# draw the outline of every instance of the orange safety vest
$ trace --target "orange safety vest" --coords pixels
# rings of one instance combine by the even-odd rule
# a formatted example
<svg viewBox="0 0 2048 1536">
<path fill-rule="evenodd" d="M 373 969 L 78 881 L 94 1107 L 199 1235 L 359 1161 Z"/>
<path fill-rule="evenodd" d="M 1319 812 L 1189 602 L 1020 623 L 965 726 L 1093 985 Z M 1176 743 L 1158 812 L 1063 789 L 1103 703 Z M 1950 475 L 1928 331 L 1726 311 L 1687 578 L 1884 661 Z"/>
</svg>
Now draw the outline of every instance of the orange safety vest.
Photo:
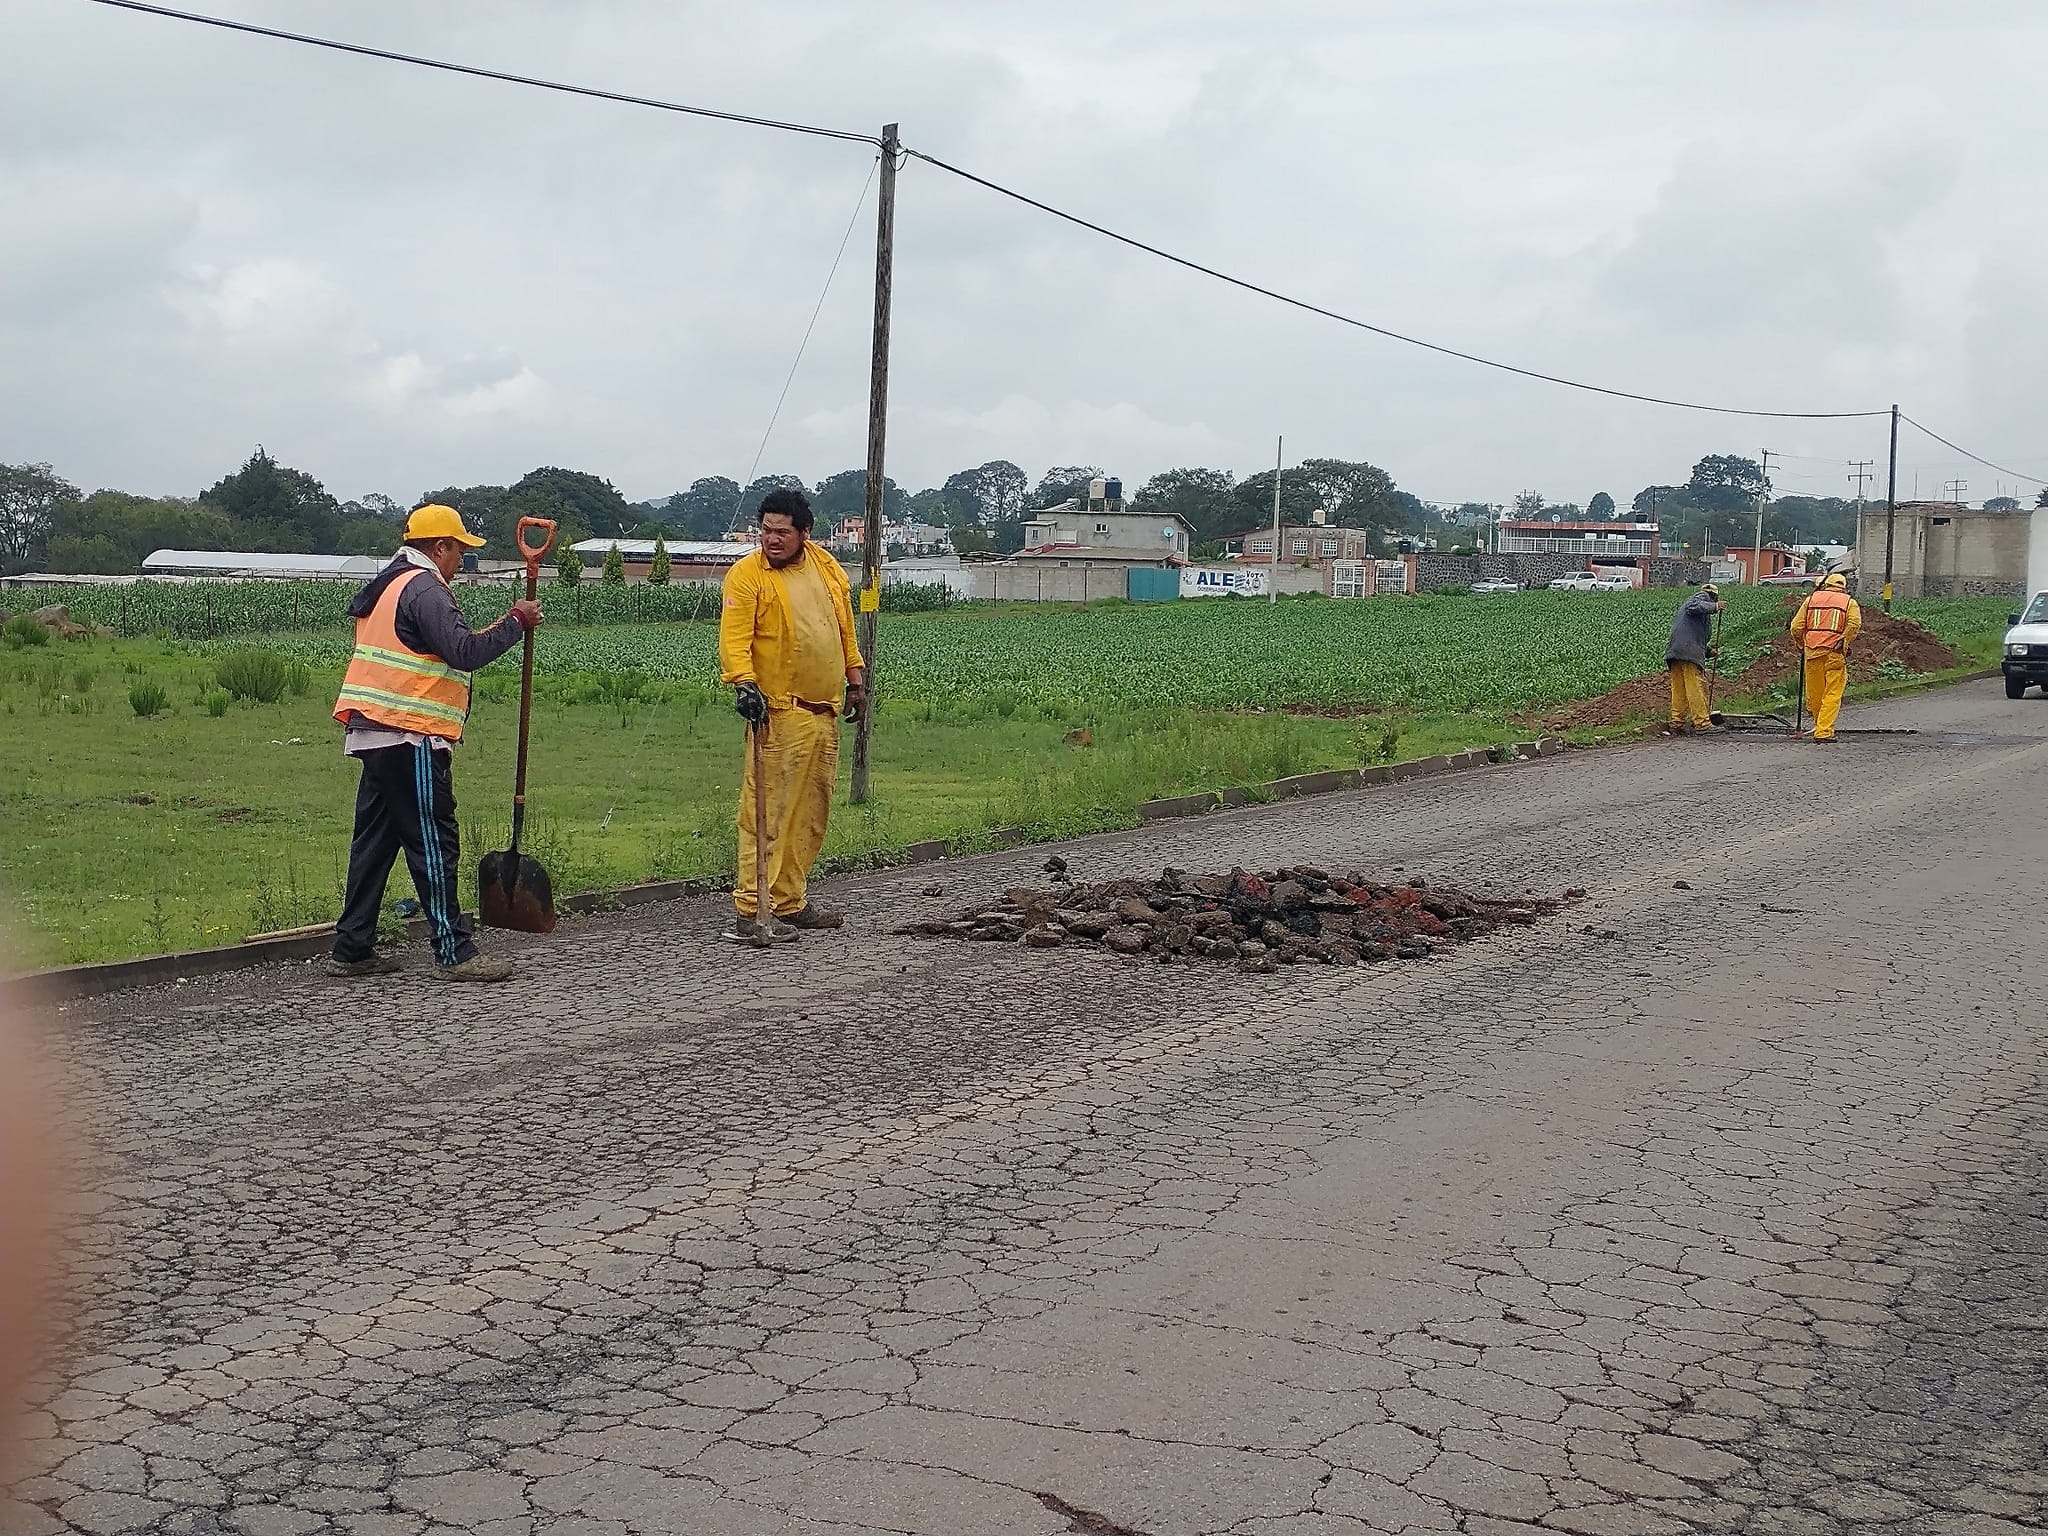
<svg viewBox="0 0 2048 1536">
<path fill-rule="evenodd" d="M 432 656 L 413 651 L 399 640 L 394 623 L 400 594 L 414 578 L 437 579 L 424 570 L 414 569 L 395 578 L 380 596 L 370 613 L 356 622 L 355 645 L 334 710 L 334 718 L 345 723 L 353 712 L 381 727 L 455 741 L 461 739 L 470 699 L 469 675 Z"/>
<path fill-rule="evenodd" d="M 1851 599 L 1846 591 L 1820 588 L 1811 594 L 1805 603 L 1807 625 L 1803 647 L 1807 650 L 1839 650 L 1842 646 Z"/>
</svg>

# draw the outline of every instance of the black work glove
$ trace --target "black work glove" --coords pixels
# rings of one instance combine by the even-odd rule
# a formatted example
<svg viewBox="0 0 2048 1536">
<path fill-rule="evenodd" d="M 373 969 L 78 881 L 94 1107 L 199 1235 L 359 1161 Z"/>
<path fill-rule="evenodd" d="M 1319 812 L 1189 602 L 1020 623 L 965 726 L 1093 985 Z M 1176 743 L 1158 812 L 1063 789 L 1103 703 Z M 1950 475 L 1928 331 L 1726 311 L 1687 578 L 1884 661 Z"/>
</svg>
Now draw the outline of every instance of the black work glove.
<svg viewBox="0 0 2048 1536">
<path fill-rule="evenodd" d="M 846 691 L 843 718 L 849 721 L 857 721 L 865 712 L 868 702 L 868 689 L 864 683 L 849 684 Z"/>
<path fill-rule="evenodd" d="M 736 696 L 735 707 L 738 714 L 751 725 L 762 725 L 767 719 L 769 711 L 765 697 L 755 682 L 747 681 L 736 684 Z"/>
</svg>

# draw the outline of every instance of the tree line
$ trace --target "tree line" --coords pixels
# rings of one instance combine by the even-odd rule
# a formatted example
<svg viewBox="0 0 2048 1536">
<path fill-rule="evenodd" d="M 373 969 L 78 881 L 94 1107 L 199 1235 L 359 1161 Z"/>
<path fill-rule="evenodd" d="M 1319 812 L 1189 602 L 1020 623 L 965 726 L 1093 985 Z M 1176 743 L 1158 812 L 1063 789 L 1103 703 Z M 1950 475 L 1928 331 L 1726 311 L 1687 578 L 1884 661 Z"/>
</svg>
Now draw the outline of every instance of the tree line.
<svg viewBox="0 0 2048 1536">
<path fill-rule="evenodd" d="M 456 507 L 497 558 L 515 558 L 514 528 L 523 515 L 553 519 L 565 544 L 599 536 L 715 540 L 749 523 L 763 496 L 785 486 L 808 494 L 823 532 L 864 511 L 866 473 L 854 467 L 808 485 L 794 474 L 761 475 L 745 486 L 727 477 L 703 477 L 671 495 L 631 503 L 605 478 L 586 472 L 543 465 L 509 485 L 442 486 L 403 504 L 381 493 L 341 502 L 307 472 L 280 464 L 259 446 L 243 465 L 194 497 L 148 497 L 106 488 L 85 494 L 46 464 L 0 465 L 0 572 L 133 573 L 156 548 L 359 554 L 388 554 L 409 508 L 431 500 Z M 1318 509 L 1330 525 L 1365 530 L 1379 549 L 1436 535 L 1451 546 L 1476 543 L 1495 517 L 1656 521 L 1665 541 L 1699 550 L 1753 539 L 1756 501 L 1772 489 L 1758 462 L 1735 455 L 1700 458 L 1685 483 L 1647 486 L 1635 494 L 1625 515 L 1605 490 L 1579 503 L 1552 503 L 1539 491 L 1523 491 L 1508 508 L 1479 503 L 1431 505 L 1398 488 L 1389 473 L 1365 461 L 1308 459 L 1280 472 L 1281 515 L 1289 523 L 1307 523 Z M 1057 465 L 1034 480 L 1012 461 L 996 460 L 950 474 L 942 484 L 912 492 L 885 478 L 884 517 L 945 528 L 962 554 L 1014 553 L 1033 512 L 1085 497 L 1099 466 Z M 1137 512 L 1180 516 L 1192 527 L 1197 556 L 1219 553 L 1222 540 L 1266 526 L 1273 515 L 1274 475 L 1189 466 L 1155 473 L 1127 499 Z M 1787 495 L 1769 501 L 1764 537 L 1796 546 L 1855 543 L 1857 503 L 1841 498 Z M 2020 510 L 2012 497 L 1985 502 L 1987 510 Z"/>
</svg>

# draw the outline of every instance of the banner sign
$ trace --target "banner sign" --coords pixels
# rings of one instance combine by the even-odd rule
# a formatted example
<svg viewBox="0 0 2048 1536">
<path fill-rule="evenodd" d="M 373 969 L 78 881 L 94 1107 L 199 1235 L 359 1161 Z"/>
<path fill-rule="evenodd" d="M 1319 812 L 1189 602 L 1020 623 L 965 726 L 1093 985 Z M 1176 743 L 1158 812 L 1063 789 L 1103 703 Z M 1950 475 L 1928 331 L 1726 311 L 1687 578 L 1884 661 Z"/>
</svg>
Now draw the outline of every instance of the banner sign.
<svg viewBox="0 0 2048 1536">
<path fill-rule="evenodd" d="M 1180 575 L 1180 594 L 1183 598 L 1219 596 L 1263 596 L 1268 592 L 1269 568 L 1262 566 L 1201 567 L 1182 567 Z"/>
</svg>

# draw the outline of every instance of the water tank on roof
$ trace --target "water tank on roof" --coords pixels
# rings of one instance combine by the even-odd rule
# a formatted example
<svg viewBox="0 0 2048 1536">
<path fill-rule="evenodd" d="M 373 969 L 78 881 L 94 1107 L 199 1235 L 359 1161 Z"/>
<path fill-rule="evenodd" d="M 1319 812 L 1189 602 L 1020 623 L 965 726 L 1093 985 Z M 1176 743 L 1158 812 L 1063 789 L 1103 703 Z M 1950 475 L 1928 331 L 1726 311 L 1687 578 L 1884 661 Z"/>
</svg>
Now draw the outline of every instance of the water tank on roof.
<svg viewBox="0 0 2048 1536">
<path fill-rule="evenodd" d="M 1112 477 L 1107 479 L 1103 482 L 1105 499 L 1112 500 L 1122 500 L 1122 488 L 1120 479 Z"/>
<path fill-rule="evenodd" d="M 1089 486 L 1089 497 L 1091 501 L 1099 501 L 1105 499 L 1106 493 L 1106 480 L 1099 476 L 1091 480 Z"/>
</svg>

